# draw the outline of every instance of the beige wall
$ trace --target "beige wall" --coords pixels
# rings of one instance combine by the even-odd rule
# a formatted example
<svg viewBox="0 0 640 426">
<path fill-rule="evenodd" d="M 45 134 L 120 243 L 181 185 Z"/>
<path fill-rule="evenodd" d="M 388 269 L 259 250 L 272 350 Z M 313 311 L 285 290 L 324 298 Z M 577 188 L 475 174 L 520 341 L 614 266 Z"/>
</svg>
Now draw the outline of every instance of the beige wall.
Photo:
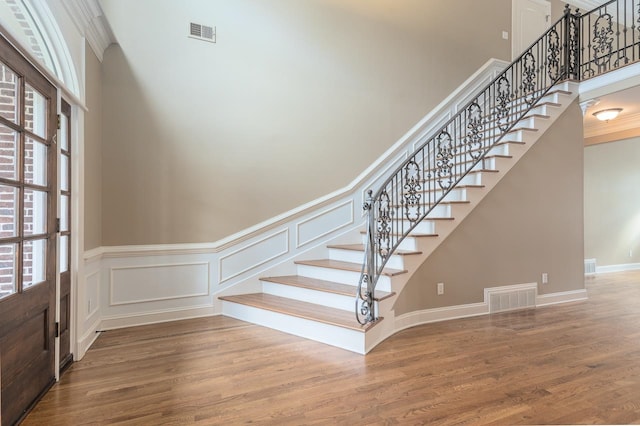
<svg viewBox="0 0 640 426">
<path fill-rule="evenodd" d="M 398 298 L 395 307 L 397 314 L 438 307 L 483 302 L 483 288 L 541 281 L 542 272 L 549 273 L 549 283 L 538 287 L 538 294 L 566 291 L 583 288 L 583 158 L 582 116 L 579 106 L 575 102 L 567 110 L 427 260 L 422 264 Z M 445 295 L 436 296 L 436 285 L 439 281 L 445 283 Z"/>
<path fill-rule="evenodd" d="M 120 45 L 106 49 L 103 65 L 103 245 L 115 245 L 215 241 L 347 185 L 433 107 L 491 57 L 509 59 L 510 41 L 501 39 L 502 30 L 510 30 L 512 0 L 427 0 L 241 0 L 225 1 L 183 0 L 100 0 Z M 190 21 L 217 26 L 217 44 L 186 38 Z"/>
<path fill-rule="evenodd" d="M 85 214 L 84 245 L 86 250 L 102 246 L 102 129 L 102 87 L 101 83 L 102 77 L 101 64 L 87 43 L 86 48 L 86 66 L 85 70 L 86 84 L 86 104 L 88 108 L 84 121 L 84 156 L 85 178 L 84 184 L 85 206 Z"/>
<path fill-rule="evenodd" d="M 626 140 L 585 147 L 584 179 L 585 219 L 584 235 L 585 245 L 585 258 L 596 258 L 597 266 L 640 263 L 640 136 Z"/>
</svg>

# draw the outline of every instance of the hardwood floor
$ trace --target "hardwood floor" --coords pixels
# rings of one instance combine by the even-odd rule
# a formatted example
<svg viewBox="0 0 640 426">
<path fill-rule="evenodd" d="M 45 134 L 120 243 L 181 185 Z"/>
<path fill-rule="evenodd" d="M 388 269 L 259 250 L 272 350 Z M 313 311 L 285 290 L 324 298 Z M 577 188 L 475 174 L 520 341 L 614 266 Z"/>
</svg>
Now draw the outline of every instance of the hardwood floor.
<svg viewBox="0 0 640 426">
<path fill-rule="evenodd" d="M 125 424 L 129 425 L 190 424 L 235 424 L 253 422 L 282 425 L 319 424 L 617 424 L 640 423 L 640 272 L 605 274 L 587 280 L 588 301 L 432 324 L 406 330 L 386 340 L 366 357 L 222 316 L 104 332 L 81 362 L 74 364 L 27 418 L 24 425 L 46 425 Z"/>
</svg>

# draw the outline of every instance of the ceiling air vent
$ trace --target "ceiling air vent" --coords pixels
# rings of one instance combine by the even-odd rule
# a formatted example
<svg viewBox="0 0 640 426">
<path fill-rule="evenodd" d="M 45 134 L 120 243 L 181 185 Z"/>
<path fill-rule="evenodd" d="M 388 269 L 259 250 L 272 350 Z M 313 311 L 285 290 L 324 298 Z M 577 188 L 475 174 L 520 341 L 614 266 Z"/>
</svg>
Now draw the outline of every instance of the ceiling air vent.
<svg viewBox="0 0 640 426">
<path fill-rule="evenodd" d="M 191 22 L 190 25 L 190 32 L 189 37 L 197 39 L 214 43 L 216 42 L 216 31 L 215 27 L 207 26 Z"/>
</svg>

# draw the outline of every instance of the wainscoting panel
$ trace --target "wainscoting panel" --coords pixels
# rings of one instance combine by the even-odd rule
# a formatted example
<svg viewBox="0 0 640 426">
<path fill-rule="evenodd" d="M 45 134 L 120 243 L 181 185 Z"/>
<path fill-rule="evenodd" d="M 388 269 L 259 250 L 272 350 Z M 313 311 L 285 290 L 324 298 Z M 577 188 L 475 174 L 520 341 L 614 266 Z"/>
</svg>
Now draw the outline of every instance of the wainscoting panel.
<svg viewBox="0 0 640 426">
<path fill-rule="evenodd" d="M 158 265 L 152 265 L 121 267 L 112 267 L 110 273 L 110 296 L 109 305 L 113 306 L 140 303 L 144 303 L 172 299 L 205 296 L 209 295 L 209 265 L 206 261 L 202 263 L 182 263 Z"/>
<path fill-rule="evenodd" d="M 345 202 L 329 208 L 315 215 L 300 222 L 296 226 L 297 243 L 297 248 L 302 247 L 347 226 L 352 224 L 354 220 L 354 204 L 352 199 Z"/>
<path fill-rule="evenodd" d="M 233 278 L 258 267 L 289 252 L 289 230 L 285 229 L 258 240 L 219 258 L 219 285 Z"/>
</svg>

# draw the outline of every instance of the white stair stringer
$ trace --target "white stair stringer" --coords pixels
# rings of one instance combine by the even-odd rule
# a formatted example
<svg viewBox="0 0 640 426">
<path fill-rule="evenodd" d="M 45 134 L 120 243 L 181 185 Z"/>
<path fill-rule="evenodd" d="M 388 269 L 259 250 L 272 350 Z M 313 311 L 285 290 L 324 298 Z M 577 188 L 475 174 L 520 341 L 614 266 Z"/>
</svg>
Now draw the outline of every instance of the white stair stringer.
<svg viewBox="0 0 640 426">
<path fill-rule="evenodd" d="M 244 305 L 222 298 L 222 314 L 363 354 L 368 352 L 385 339 L 398 331 L 393 308 L 396 298 L 417 269 L 473 210 L 479 203 L 526 153 L 573 101 L 577 96 L 577 84 L 568 82 L 554 88 L 572 93 L 555 93 L 544 98 L 541 103 L 552 102 L 535 108 L 536 112 L 546 117 L 528 116 L 525 123 L 528 130 L 516 130 L 503 137 L 504 142 L 491 149 L 490 154 L 501 155 L 491 159 L 491 168 L 499 172 L 479 171 L 464 178 L 460 186 L 453 189 L 445 198 L 450 204 L 438 206 L 432 215 L 401 243 L 400 248 L 412 252 L 406 255 L 394 255 L 387 267 L 397 271 L 380 277 L 375 293 L 386 292 L 387 296 L 376 303 L 378 316 L 383 319 L 364 331 L 313 320 L 300 315 L 291 315 L 281 312 Z M 337 248 L 333 246 L 325 249 L 327 259 L 350 264 L 351 268 L 333 268 L 304 263 L 309 257 L 300 257 L 295 268 L 297 276 L 317 280 L 325 280 L 344 286 L 349 290 L 338 294 L 322 290 L 295 287 L 262 281 L 262 293 L 278 298 L 280 304 L 287 300 L 310 303 L 308 310 L 313 312 L 315 306 L 328 307 L 340 312 L 351 314 L 355 326 L 355 289 L 359 279 L 364 251 Z M 343 244 L 347 239 L 353 244 L 362 243 L 366 238 L 354 230 L 342 236 L 334 243 Z M 403 329 L 407 327 L 405 320 L 402 325 Z M 515 127 L 522 127 L 519 122 Z M 287 266 L 288 271 L 294 270 Z"/>
</svg>

